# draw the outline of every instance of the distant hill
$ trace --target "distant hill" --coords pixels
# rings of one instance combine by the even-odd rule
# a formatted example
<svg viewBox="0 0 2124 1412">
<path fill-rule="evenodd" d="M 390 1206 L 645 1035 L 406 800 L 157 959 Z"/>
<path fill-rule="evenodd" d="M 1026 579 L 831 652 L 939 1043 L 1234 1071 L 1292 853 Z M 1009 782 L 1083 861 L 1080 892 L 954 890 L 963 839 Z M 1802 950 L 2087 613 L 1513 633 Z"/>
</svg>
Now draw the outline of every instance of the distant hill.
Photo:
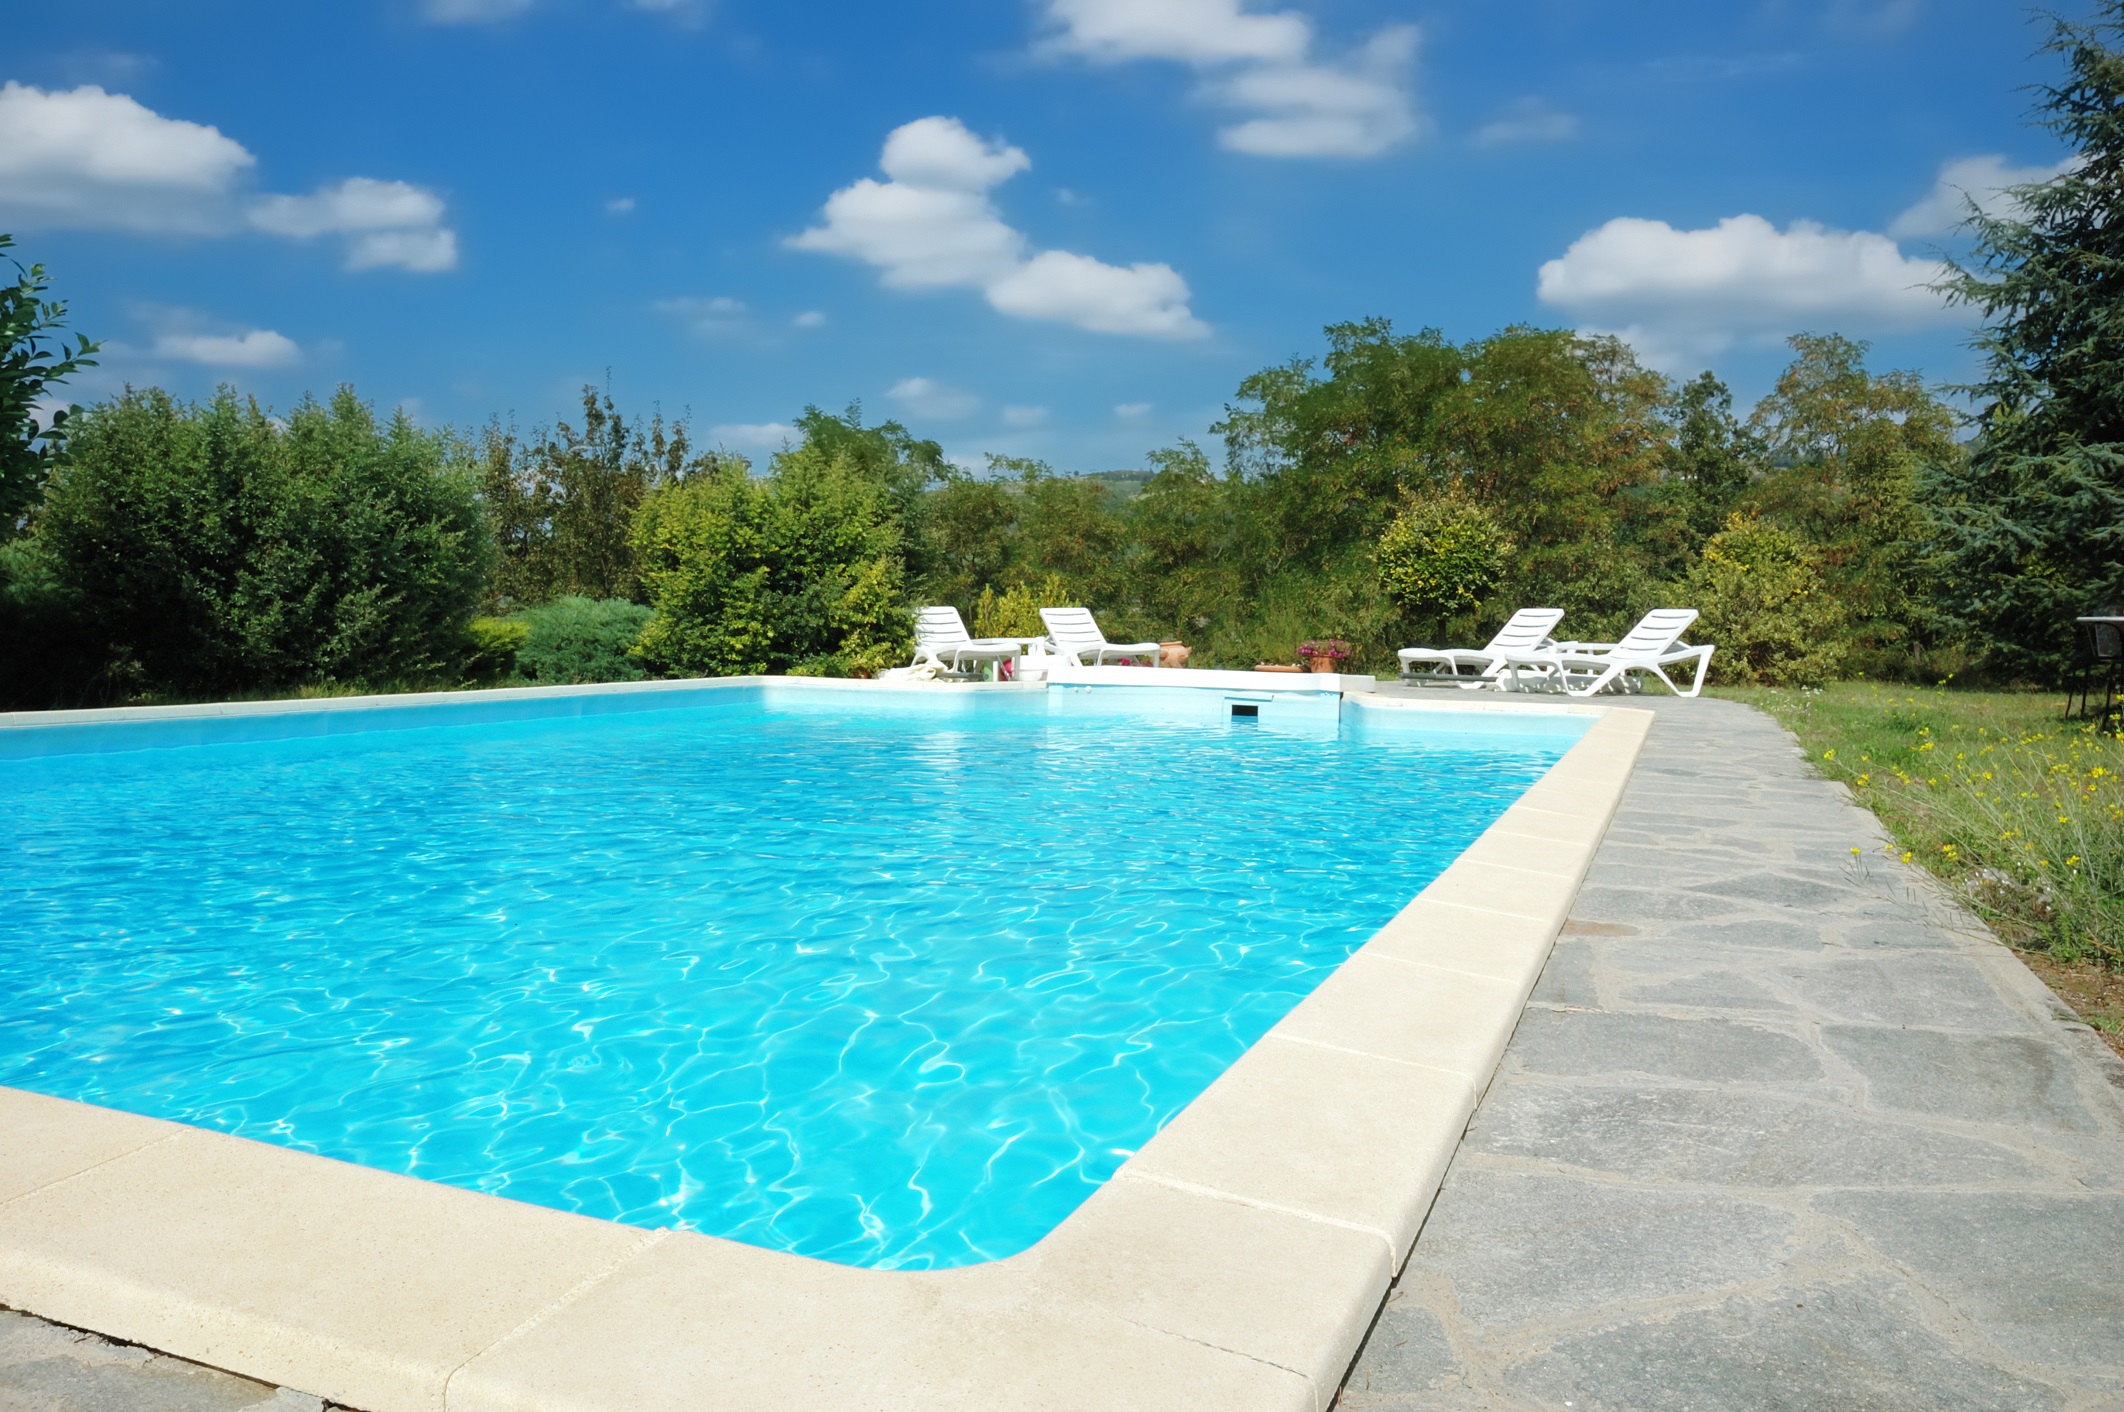
<svg viewBox="0 0 2124 1412">
<path fill-rule="evenodd" d="M 1114 470 L 1085 473 L 1084 479 L 1104 481 L 1109 486 L 1115 503 L 1124 503 L 1139 493 L 1153 476 L 1153 472 L 1142 470 Z"/>
</svg>

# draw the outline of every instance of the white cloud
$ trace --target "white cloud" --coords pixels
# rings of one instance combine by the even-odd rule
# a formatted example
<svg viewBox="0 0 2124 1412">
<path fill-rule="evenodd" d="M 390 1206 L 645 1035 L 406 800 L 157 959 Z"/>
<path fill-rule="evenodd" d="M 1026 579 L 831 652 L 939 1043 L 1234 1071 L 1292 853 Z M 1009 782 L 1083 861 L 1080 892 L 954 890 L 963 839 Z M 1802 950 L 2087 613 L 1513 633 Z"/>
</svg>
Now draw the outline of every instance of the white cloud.
<svg viewBox="0 0 2124 1412">
<path fill-rule="evenodd" d="M 915 414 L 931 420 L 961 420 L 978 410 L 981 400 L 973 394 L 926 377 L 911 377 L 896 383 L 885 395 Z"/>
<path fill-rule="evenodd" d="M 1140 421 L 1147 417 L 1152 410 L 1154 404 L 1147 402 L 1132 402 L 1114 405 L 1113 411 L 1116 418 L 1126 421 Z"/>
<path fill-rule="evenodd" d="M 1901 329 L 1952 320 L 1941 297 L 1927 287 L 1946 272 L 1938 262 L 1908 257 L 1884 234 L 1835 230 L 1800 220 L 1781 231 L 1759 215 L 1739 215 L 1706 229 L 1678 230 L 1656 219 L 1617 218 L 1579 237 L 1560 258 L 1542 264 L 1537 281 L 1540 300 L 1578 318 L 1587 328 L 1620 333 L 1657 367 L 1716 352 L 1738 341 L 1771 341 L 1808 328 L 1831 326 L 1854 332 Z"/>
<path fill-rule="evenodd" d="M 443 199 L 429 190 L 403 182 L 354 177 L 304 196 L 272 195 L 253 200 L 248 209 L 250 223 L 260 230 L 300 240 L 327 234 L 350 235 L 346 261 L 348 269 L 395 267 L 421 273 L 453 269 L 458 258 L 454 231 L 439 225 L 445 211 Z"/>
<path fill-rule="evenodd" d="M 604 203 L 604 210 L 609 214 L 622 215 L 632 213 L 636 208 L 637 203 L 635 198 L 628 196 L 609 199 Z"/>
<path fill-rule="evenodd" d="M 1476 146 L 1485 148 L 1566 142 L 1577 136 L 1579 121 L 1576 116 L 1556 110 L 1537 98 L 1524 98 L 1511 103 L 1499 117 L 1479 129 L 1473 139 Z"/>
<path fill-rule="evenodd" d="M 349 236 L 347 263 L 350 270 L 392 266 L 423 272 L 453 268 L 457 257 L 455 233 L 440 225 L 445 208 L 439 195 L 407 183 L 356 177 L 305 196 L 266 194 L 239 208 L 240 187 L 257 163 L 250 151 L 215 128 L 159 115 L 131 98 L 92 85 L 52 93 L 10 81 L 0 89 L 0 223 L 21 227 L 99 228 L 200 235 L 231 233 L 244 227 L 301 240 L 332 232 Z"/>
<path fill-rule="evenodd" d="M 513 18 L 531 9 L 535 0 L 423 0 L 422 15 L 431 22 L 441 24 L 473 24 L 498 22 Z"/>
<path fill-rule="evenodd" d="M 1895 218 L 1887 232 L 1899 238 L 1949 235 L 1955 233 L 1968 215 L 1972 203 L 1988 217 L 2018 216 L 2019 206 L 2009 188 L 2047 182 L 2075 166 L 2077 159 L 2072 157 L 2051 166 L 2012 167 L 2002 155 L 1992 154 L 1957 159 L 1943 165 L 1932 191 Z"/>
<path fill-rule="evenodd" d="M 1030 158 L 1019 148 L 999 143 L 991 144 L 971 133 L 956 118 L 928 117 L 905 124 L 888 135 L 881 154 L 880 166 L 893 181 L 914 188 L 980 193 L 1031 166 Z"/>
<path fill-rule="evenodd" d="M 828 316 L 821 310 L 808 310 L 797 313 L 791 320 L 792 326 L 799 329 L 811 329 L 824 326 L 828 321 Z"/>
<path fill-rule="evenodd" d="M 450 270 L 456 266 L 458 256 L 455 232 L 449 229 L 375 232 L 358 236 L 350 244 L 346 265 L 351 270 L 392 267 L 418 273 L 430 273 Z"/>
<path fill-rule="evenodd" d="M 157 338 L 152 350 L 156 356 L 217 367 L 254 369 L 287 366 L 300 360 L 301 350 L 296 343 L 276 331 L 261 329 L 252 329 L 240 335 L 166 333 Z"/>
<path fill-rule="evenodd" d="M 728 296 L 700 297 L 687 296 L 658 300 L 654 306 L 656 311 L 677 317 L 695 334 L 712 337 L 740 332 L 748 326 L 747 307 L 743 301 Z"/>
<path fill-rule="evenodd" d="M 777 451 L 786 443 L 794 443 L 801 440 L 801 433 L 793 425 L 777 422 L 756 424 L 723 424 L 712 427 L 710 433 L 718 445 L 741 450 L 745 449 Z"/>
<path fill-rule="evenodd" d="M 1153 59 L 1185 64 L 1206 76 L 1200 93 L 1211 101 L 1254 114 L 1220 131 L 1219 142 L 1229 150 L 1271 157 L 1374 156 L 1418 135 L 1422 129 L 1408 85 L 1419 34 L 1412 25 L 1389 26 L 1339 62 L 1316 57 L 1313 22 L 1297 12 L 1252 13 L 1242 0 L 1046 0 L 1051 32 L 1039 47 L 1046 54 L 1078 56 L 1104 65 Z"/>
<path fill-rule="evenodd" d="M 1298 64 L 1252 67 L 1211 85 L 1210 93 L 1231 106 L 1263 110 L 1263 115 L 1220 130 L 1221 146 L 1252 155 L 1278 157 L 1370 157 L 1384 152 L 1417 135 L 1421 127 L 1405 84 L 1416 51 L 1417 31 L 1408 25 L 1382 30 L 1345 65 Z"/>
<path fill-rule="evenodd" d="M 252 153 L 214 127 L 161 116 L 128 97 L 92 85 L 52 93 L 11 81 L 0 88 L 0 218 L 14 225 L 199 233 L 225 229 L 230 223 L 229 197 L 238 182 L 256 165 Z"/>
<path fill-rule="evenodd" d="M 308 196 L 277 195 L 262 197 L 250 206 L 250 221 L 261 230 L 297 238 L 310 238 L 321 234 L 430 227 L 439 223 L 444 208 L 441 199 L 430 192 L 403 182 L 352 178 L 330 187 L 323 187 Z"/>
<path fill-rule="evenodd" d="M 1049 409 L 1044 406 L 1032 405 L 1006 405 L 1001 410 L 1001 419 L 1006 426 L 1014 428 L 1030 428 L 1044 425 L 1049 419 Z"/>
<path fill-rule="evenodd" d="M 1026 236 L 1004 223 L 988 195 L 988 188 L 1031 165 L 1023 150 L 975 137 L 955 118 L 936 116 L 908 123 L 887 136 L 880 164 L 889 181 L 864 178 L 829 196 L 822 223 L 787 240 L 792 248 L 844 255 L 878 267 L 883 285 L 897 289 L 979 288 L 1000 313 L 1057 321 L 1100 332 L 1169 338 L 1202 336 L 1208 329 L 1190 314 L 1186 282 L 1166 264 L 1141 263 L 1122 268 L 1061 250 L 1029 254 Z"/>
<path fill-rule="evenodd" d="M 1189 290 L 1183 278 L 1168 265 L 1141 263 L 1123 268 L 1070 252 L 1046 250 L 988 284 L 987 298 L 1000 312 L 1021 317 L 1065 322 L 1094 332 L 1168 338 L 1194 337 L 1207 330 L 1188 310 Z"/>
<path fill-rule="evenodd" d="M 1897 34 L 1907 30 L 1918 17 L 1921 8 L 1919 0 L 1831 0 L 1823 16 L 1824 26 L 1833 33 L 1875 38 Z"/>
<path fill-rule="evenodd" d="M 712 0 L 627 0 L 627 8 L 637 11 L 665 15 L 689 29 L 704 24 L 713 8 Z"/>
<path fill-rule="evenodd" d="M 1240 0 L 1050 0 L 1050 18 L 1059 30 L 1046 42 L 1049 49 L 1110 63 L 1147 59 L 1175 60 L 1200 65 L 1239 61 L 1290 63 L 1304 59 L 1312 40 L 1311 24 L 1302 16 L 1287 12 L 1264 15 L 1245 14 Z"/>
</svg>

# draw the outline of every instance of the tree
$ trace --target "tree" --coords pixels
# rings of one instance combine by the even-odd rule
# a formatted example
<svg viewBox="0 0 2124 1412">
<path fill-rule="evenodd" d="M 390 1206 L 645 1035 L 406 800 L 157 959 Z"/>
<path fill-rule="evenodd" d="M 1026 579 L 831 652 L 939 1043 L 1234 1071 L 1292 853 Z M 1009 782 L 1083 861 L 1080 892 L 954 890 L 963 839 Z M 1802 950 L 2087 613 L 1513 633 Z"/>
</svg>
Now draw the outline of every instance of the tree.
<svg viewBox="0 0 2124 1412">
<path fill-rule="evenodd" d="M 1183 636 L 1227 628 L 1245 613 L 1249 562 L 1256 558 L 1245 483 L 1235 476 L 1215 476 L 1202 449 L 1185 439 L 1173 447 L 1149 454 L 1153 475 L 1125 508 L 1130 548 L 1128 596 L 1152 631 L 1161 636 Z"/>
<path fill-rule="evenodd" d="M 1488 514 L 1469 500 L 1450 495 L 1412 499 L 1382 535 L 1375 553 L 1385 591 L 1437 637 L 1437 629 L 1456 617 L 1477 618 L 1484 600 L 1501 584 L 1508 569 L 1511 544 Z"/>
<path fill-rule="evenodd" d="M 1680 507 L 1691 532 L 1700 542 L 1716 532 L 1760 470 L 1761 448 L 1748 425 L 1733 415 L 1731 390 L 1708 369 L 1678 388 L 1669 407 L 1675 436 L 1665 463 L 1665 483 L 1682 488 Z"/>
<path fill-rule="evenodd" d="M 53 601 L 67 605 L 73 630 L 92 651 L 105 695 L 133 692 L 214 695 L 323 682 L 454 681 L 469 656 L 468 624 L 492 567 L 491 545 L 471 475 L 449 459 L 447 442 L 398 415 L 383 423 L 347 388 L 325 405 L 305 400 L 282 423 L 225 388 L 207 404 L 183 405 L 159 391 L 131 391 L 83 414 L 37 515 L 33 545 Z"/>
<path fill-rule="evenodd" d="M 1640 490 L 1658 478 L 1670 431 L 1662 413 L 1669 392 L 1665 379 L 1644 369 L 1619 340 L 1520 327 L 1468 346 L 1468 378 L 1443 409 L 1430 459 L 1431 483 L 1411 488 L 1462 493 L 1486 510 L 1518 550 L 1503 588 L 1508 596 L 1566 609 L 1589 637 L 1617 632 L 1647 604 L 1651 576 L 1633 517 Z"/>
<path fill-rule="evenodd" d="M 1942 286 L 1951 298 L 1981 312 L 1985 326 L 1974 343 L 1987 362 L 1985 378 L 1967 390 L 1981 403 L 1967 466 L 1946 466 L 1932 484 L 1947 526 L 1952 605 L 1990 640 L 1992 665 L 2004 673 L 2055 681 L 2070 657 L 2073 617 L 2124 598 L 2124 51 L 2124 0 L 2098 0 L 2092 23 L 2055 22 L 2046 49 L 2064 59 L 2064 79 L 2042 89 L 2040 124 L 2064 140 L 2076 157 L 2061 176 L 2012 190 L 2013 206 L 1995 215 L 1972 206 L 1966 223 L 1974 236 L 1974 268 L 1957 265 Z"/>
<path fill-rule="evenodd" d="M 901 530 L 885 468 L 854 453 L 830 436 L 777 454 L 769 477 L 756 481 L 740 463 L 719 464 L 651 494 L 635 520 L 635 548 L 654 615 L 641 634 L 638 650 L 647 663 L 666 672 L 715 675 L 778 673 L 874 675 L 905 649 L 912 621 L 905 605 Z"/>
<path fill-rule="evenodd" d="M 0 541 L 18 530 L 63 450 L 76 408 L 55 409 L 40 428 L 37 414 L 50 389 L 84 367 L 93 366 L 98 345 L 78 334 L 72 351 L 62 334 L 66 303 L 41 298 L 50 283 L 42 264 L 25 266 L 10 257 L 16 276 L 12 284 L 0 287 Z M 14 247 L 13 237 L 0 233 L 0 253 Z"/>
<path fill-rule="evenodd" d="M 1386 320 L 1330 326 L 1322 377 L 1306 359 L 1265 370 L 1241 383 L 1241 402 L 1220 423 L 1232 472 L 1248 489 L 1248 595 L 1258 608 L 1305 634 L 1350 637 L 1365 657 L 1384 663 L 1391 640 L 1417 627 L 1381 587 L 1372 551 L 1407 497 L 1457 496 L 1481 508 L 1517 547 L 1502 592 L 1567 608 L 1591 633 L 1616 624 L 1638 607 L 1649 581 L 1631 493 L 1656 479 L 1670 431 L 1662 415 L 1666 380 L 1641 368 L 1618 340 L 1521 327 L 1455 347 L 1435 331 L 1396 336 Z M 1287 631 L 1245 634 L 1235 648 L 1274 650 Z"/>
<path fill-rule="evenodd" d="M 1257 373 L 1240 383 L 1237 405 L 1227 406 L 1225 420 L 1211 429 L 1225 438 L 1230 470 L 1255 485 L 1257 506 L 1264 523 L 1264 576 L 1293 564 L 1311 567 L 1376 538 L 1433 443 L 1443 407 L 1462 388 L 1467 372 L 1467 352 L 1447 343 L 1437 329 L 1396 336 L 1388 320 L 1375 318 L 1324 328 L 1329 348 L 1318 377 L 1312 360 L 1299 359 Z"/>
<path fill-rule="evenodd" d="M 1770 521 L 1734 513 L 1723 530 L 1707 542 L 1687 581 L 1691 601 L 1700 607 L 1697 640 L 1716 644 L 1711 672 L 1718 681 L 1812 687 L 1834 676 L 1843 659 L 1843 607 L 1823 580 L 1807 547 L 1795 536 Z"/>
<path fill-rule="evenodd" d="M 1939 587 L 1925 548 L 1935 529 L 1920 494 L 1921 484 L 1958 464 L 1964 453 L 1954 440 L 1955 414 L 1912 372 L 1871 373 L 1864 367 L 1868 344 L 1834 335 L 1801 334 L 1788 340 L 1796 355 L 1750 418 L 1770 467 L 1747 499 L 1799 535 L 1818 559 L 1821 572 L 1846 610 L 1855 644 L 1871 650 L 1873 670 L 1918 662 L 1940 632 L 1935 610 Z"/>
<path fill-rule="evenodd" d="M 580 426 L 561 421 L 531 441 L 520 441 L 513 429 L 490 423 L 469 455 L 475 463 L 500 558 L 492 596 L 500 607 L 544 603 L 560 596 L 638 599 L 642 591 L 632 546 L 633 519 L 644 499 L 657 488 L 695 473 L 714 460 L 714 455 L 693 456 L 686 423 L 666 424 L 658 413 L 645 426 L 622 415 L 610 396 L 585 385 Z"/>
</svg>

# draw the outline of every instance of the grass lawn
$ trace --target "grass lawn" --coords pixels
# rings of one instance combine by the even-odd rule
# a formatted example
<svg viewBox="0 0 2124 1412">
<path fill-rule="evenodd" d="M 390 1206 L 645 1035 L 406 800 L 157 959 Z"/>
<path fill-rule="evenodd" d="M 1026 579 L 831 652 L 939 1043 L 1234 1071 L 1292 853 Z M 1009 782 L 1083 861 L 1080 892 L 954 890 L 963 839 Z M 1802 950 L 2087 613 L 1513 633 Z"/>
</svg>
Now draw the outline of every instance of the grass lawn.
<svg viewBox="0 0 2124 1412">
<path fill-rule="evenodd" d="M 2062 718 L 2062 696 L 1846 681 L 1817 690 L 1723 688 L 1716 693 L 1766 709 L 1796 735 L 1819 772 L 1844 783 L 1885 822 L 1903 854 L 1939 876 L 2115 1047 L 2124 1054 L 2124 777 L 2124 743 Z"/>
</svg>

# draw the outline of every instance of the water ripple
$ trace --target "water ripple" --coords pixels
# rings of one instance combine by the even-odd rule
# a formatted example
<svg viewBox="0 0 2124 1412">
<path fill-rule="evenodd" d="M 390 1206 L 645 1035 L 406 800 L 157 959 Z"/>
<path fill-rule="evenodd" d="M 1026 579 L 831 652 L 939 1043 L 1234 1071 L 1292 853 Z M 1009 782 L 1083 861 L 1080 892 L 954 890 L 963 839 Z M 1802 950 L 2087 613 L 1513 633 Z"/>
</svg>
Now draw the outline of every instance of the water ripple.
<svg viewBox="0 0 2124 1412">
<path fill-rule="evenodd" d="M 913 720 L 778 714 L 765 709 L 665 712 L 0 762 L 0 1083 L 147 1113 L 566 1210 L 653 1227 L 678 1226 L 851 1264 L 908 1268 L 963 1265 L 1016 1252 L 1041 1237 L 1473 839 L 1563 748 L 1560 740 L 1307 739 L 1247 729 L 982 712 L 938 729 Z"/>
</svg>

